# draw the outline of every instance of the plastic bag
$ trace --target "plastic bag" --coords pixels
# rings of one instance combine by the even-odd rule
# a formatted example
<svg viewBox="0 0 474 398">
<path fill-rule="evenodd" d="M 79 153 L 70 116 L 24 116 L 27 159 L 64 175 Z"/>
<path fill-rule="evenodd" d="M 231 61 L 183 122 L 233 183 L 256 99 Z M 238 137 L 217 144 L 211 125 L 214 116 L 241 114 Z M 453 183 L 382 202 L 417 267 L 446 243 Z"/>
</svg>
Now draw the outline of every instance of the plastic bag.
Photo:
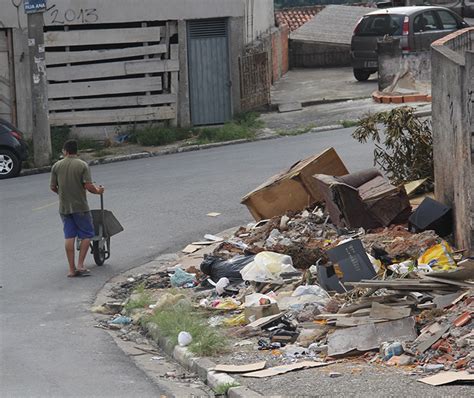
<svg viewBox="0 0 474 398">
<path fill-rule="evenodd" d="M 453 250 L 450 246 L 446 241 L 442 241 L 441 243 L 431 247 L 424 252 L 418 259 L 418 265 L 426 265 L 430 267 L 433 271 L 446 271 L 455 269 L 457 266 L 455 261 L 453 258 Z"/>
<path fill-rule="evenodd" d="M 277 303 L 273 296 L 272 298 L 270 295 L 266 295 L 258 293 L 254 293 L 249 295 L 245 296 L 245 301 L 244 306 L 247 307 L 259 306 L 262 305 L 261 302 L 262 299 L 269 302 L 267 304 Z"/>
<path fill-rule="evenodd" d="M 244 280 L 260 282 L 272 281 L 277 280 L 282 273 L 291 272 L 295 272 L 297 271 L 293 266 L 292 260 L 290 256 L 267 251 L 264 251 L 257 254 L 253 260 L 253 261 L 246 265 L 240 272 Z"/>
<path fill-rule="evenodd" d="M 179 346 L 184 347 L 189 345 L 192 341 L 193 340 L 191 334 L 185 331 L 181 331 L 178 335 L 178 342 Z"/>
<path fill-rule="evenodd" d="M 218 279 L 220 280 L 216 283 L 215 288 L 218 295 L 222 295 L 224 293 L 225 289 L 230 283 L 229 279 L 226 277 L 222 277 L 224 278 Z"/>
<path fill-rule="evenodd" d="M 224 320 L 223 321 L 222 323 L 226 326 L 232 327 L 233 326 L 242 326 L 247 324 L 248 323 L 245 318 L 245 316 L 243 313 Z"/>
<path fill-rule="evenodd" d="M 306 285 L 302 286 L 298 286 L 292 294 L 293 297 L 296 297 L 306 295 L 312 295 L 320 297 L 324 299 L 329 299 L 330 297 L 328 293 L 322 288 L 318 285 Z"/>
<path fill-rule="evenodd" d="M 255 255 L 250 255 L 246 256 L 242 255 L 238 255 L 229 260 L 225 260 L 216 256 L 206 256 L 200 266 L 201 271 L 205 274 L 210 276 L 210 277 L 214 282 L 218 282 L 220 279 L 225 277 L 229 279 L 230 283 L 239 283 L 243 281 L 240 271 L 249 263 L 254 259 Z"/>
<path fill-rule="evenodd" d="M 188 273 L 184 271 L 180 268 L 177 268 L 174 274 L 170 277 L 170 282 L 173 287 L 181 287 L 189 283 L 190 284 L 194 284 L 197 282 L 195 274 Z"/>
</svg>

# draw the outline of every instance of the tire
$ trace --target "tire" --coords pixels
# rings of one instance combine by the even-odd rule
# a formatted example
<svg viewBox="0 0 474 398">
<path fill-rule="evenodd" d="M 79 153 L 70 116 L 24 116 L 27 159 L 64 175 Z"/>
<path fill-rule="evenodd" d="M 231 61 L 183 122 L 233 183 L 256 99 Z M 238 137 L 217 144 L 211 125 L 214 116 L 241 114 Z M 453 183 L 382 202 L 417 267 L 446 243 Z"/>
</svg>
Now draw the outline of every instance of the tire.
<svg viewBox="0 0 474 398">
<path fill-rule="evenodd" d="M 367 81 L 370 76 L 371 73 L 367 71 L 360 69 L 354 69 L 353 72 L 355 78 L 359 81 Z"/>
<path fill-rule="evenodd" d="M 11 151 L 7 149 L 0 148 L 0 179 L 3 179 L 15 177 L 20 173 L 21 167 L 21 163 L 18 157 Z"/>
<path fill-rule="evenodd" d="M 109 257 L 109 254 L 107 250 L 109 247 L 110 242 L 110 238 L 108 238 L 105 243 L 104 247 L 101 249 L 99 245 L 100 241 L 93 241 L 92 245 L 93 253 L 94 260 L 97 266 L 102 266 L 107 258 Z"/>
</svg>

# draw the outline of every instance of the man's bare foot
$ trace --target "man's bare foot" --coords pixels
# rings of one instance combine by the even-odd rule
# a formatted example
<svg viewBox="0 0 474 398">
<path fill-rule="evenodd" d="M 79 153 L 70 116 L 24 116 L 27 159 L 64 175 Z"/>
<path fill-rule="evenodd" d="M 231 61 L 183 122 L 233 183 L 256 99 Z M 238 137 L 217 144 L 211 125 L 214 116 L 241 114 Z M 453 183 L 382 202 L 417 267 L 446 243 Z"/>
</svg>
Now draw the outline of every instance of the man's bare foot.
<svg viewBox="0 0 474 398">
<path fill-rule="evenodd" d="M 70 273 L 66 276 L 70 278 L 75 277 L 81 276 L 79 271 L 77 270 L 75 270 L 74 273 Z"/>
</svg>

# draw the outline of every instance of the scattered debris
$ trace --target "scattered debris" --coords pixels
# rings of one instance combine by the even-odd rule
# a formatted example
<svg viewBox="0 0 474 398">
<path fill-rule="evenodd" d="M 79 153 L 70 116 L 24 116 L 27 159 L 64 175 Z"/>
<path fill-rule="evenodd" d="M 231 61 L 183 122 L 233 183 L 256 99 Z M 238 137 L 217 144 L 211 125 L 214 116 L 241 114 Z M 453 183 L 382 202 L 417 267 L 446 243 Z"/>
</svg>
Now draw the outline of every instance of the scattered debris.
<svg viewBox="0 0 474 398">
<path fill-rule="evenodd" d="M 469 382 L 474 371 L 474 335 L 472 318 L 474 313 L 474 260 L 452 246 L 452 236 L 444 234 L 444 227 L 453 223 L 444 218 L 448 212 L 431 212 L 438 207 L 428 200 L 413 213 L 409 223 L 410 209 L 405 189 L 391 185 L 375 170 L 340 177 L 313 175 L 317 173 L 347 174 L 346 168 L 332 148 L 320 154 L 298 162 L 288 171 L 273 178 L 243 199 L 256 221 L 241 227 L 226 239 L 208 234 L 185 249 L 188 255 L 164 265 L 162 270 L 146 274 L 138 274 L 115 286 L 110 300 L 92 311 L 113 317 L 110 321 L 100 320 L 96 327 L 116 330 L 121 338 L 141 344 L 143 320 L 154 319 L 165 309 L 172 309 L 172 315 L 160 319 L 161 324 L 178 319 L 183 308 L 198 319 L 193 327 L 180 325 L 171 329 L 172 338 L 184 347 L 192 342 L 189 332 L 194 336 L 193 348 L 197 343 L 201 327 L 213 336 L 205 342 L 210 347 L 231 347 L 236 350 L 265 356 L 268 361 L 256 363 L 250 354 L 245 362 L 217 366 L 216 371 L 239 373 L 246 377 L 271 377 L 294 370 L 330 365 L 331 357 L 358 357 L 360 361 L 388 366 L 406 367 L 413 374 L 437 373 L 419 381 L 439 385 L 461 380 Z M 408 185 L 407 190 L 412 195 L 428 181 L 422 179 Z M 317 180 L 324 182 L 327 186 L 318 190 Z M 328 377 L 342 377 L 341 373 L 331 372 Z M 149 352 L 156 357 L 160 352 Z"/>
<path fill-rule="evenodd" d="M 261 361 L 263 362 L 252 363 L 254 364 L 240 365 L 222 365 L 224 364 L 217 365 L 214 369 L 214 371 L 218 372 L 233 373 L 245 373 L 252 372 L 264 369 L 266 365 L 266 361 Z"/>
<path fill-rule="evenodd" d="M 277 375 L 286 373 L 297 370 L 326 366 L 333 364 L 334 362 L 321 363 L 308 361 L 302 361 L 294 364 L 278 366 L 258 371 L 247 373 L 242 374 L 243 377 L 252 377 L 257 378 L 272 377 Z"/>
</svg>

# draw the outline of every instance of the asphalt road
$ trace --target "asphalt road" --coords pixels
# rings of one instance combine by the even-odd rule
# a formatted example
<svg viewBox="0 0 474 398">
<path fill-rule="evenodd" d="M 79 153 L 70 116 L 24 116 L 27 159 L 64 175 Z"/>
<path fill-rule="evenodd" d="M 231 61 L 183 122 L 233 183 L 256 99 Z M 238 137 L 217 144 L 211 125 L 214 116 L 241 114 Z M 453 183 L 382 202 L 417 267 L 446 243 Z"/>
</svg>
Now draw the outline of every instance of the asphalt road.
<svg viewBox="0 0 474 398">
<path fill-rule="evenodd" d="M 105 207 L 113 211 L 126 230 L 112 239 L 112 258 L 102 267 L 96 267 L 89 256 L 87 265 L 92 269 L 93 277 L 68 279 L 61 227 L 55 196 L 49 190 L 49 175 L 45 174 L 0 181 L 0 305 L 1 351 L 0 356 L 1 394 L 5 397 L 52 397 L 159 396 L 162 391 L 134 366 L 104 331 L 93 327 L 94 321 L 88 309 L 97 292 L 108 279 L 123 271 L 142 264 L 159 254 L 176 251 L 192 240 L 198 240 L 206 233 L 215 233 L 233 226 L 251 221 L 250 215 L 239 199 L 267 178 L 304 157 L 317 153 L 330 146 L 334 146 L 350 170 L 355 171 L 372 165 L 372 145 L 360 145 L 350 137 L 351 128 L 326 132 L 223 147 L 200 151 L 92 167 L 93 180 L 106 186 Z M 98 197 L 90 195 L 91 208 L 99 206 Z M 207 217 L 208 212 L 220 212 L 220 217 Z"/>
</svg>

